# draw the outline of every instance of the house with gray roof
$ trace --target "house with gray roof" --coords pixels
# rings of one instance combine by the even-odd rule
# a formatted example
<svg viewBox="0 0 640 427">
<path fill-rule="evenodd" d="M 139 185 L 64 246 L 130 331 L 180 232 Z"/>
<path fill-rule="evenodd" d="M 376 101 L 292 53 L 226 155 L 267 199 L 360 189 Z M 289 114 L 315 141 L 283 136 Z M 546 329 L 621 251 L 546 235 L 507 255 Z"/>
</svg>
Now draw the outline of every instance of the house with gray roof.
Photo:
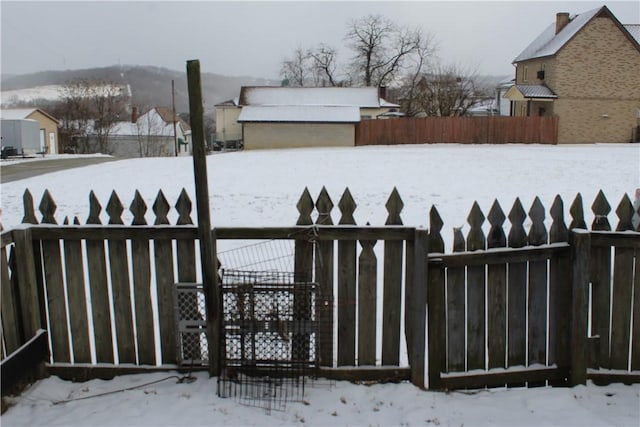
<svg viewBox="0 0 640 427">
<path fill-rule="evenodd" d="M 606 5 L 580 14 L 558 13 L 555 20 L 512 61 L 516 67 L 515 83 L 504 96 L 512 102 L 512 116 L 559 116 L 558 143 L 571 143 L 629 142 L 638 139 L 640 122 L 640 32 L 640 24 L 622 25 Z"/>
<path fill-rule="evenodd" d="M 398 109 L 398 105 L 384 100 L 384 90 L 374 87 L 345 88 L 341 87 L 242 87 L 238 98 L 216 105 L 216 118 L 217 140 L 224 144 L 230 141 L 241 141 L 245 149 L 344 146 L 355 146 L 356 125 L 362 120 L 389 118 L 388 113 Z"/>
</svg>

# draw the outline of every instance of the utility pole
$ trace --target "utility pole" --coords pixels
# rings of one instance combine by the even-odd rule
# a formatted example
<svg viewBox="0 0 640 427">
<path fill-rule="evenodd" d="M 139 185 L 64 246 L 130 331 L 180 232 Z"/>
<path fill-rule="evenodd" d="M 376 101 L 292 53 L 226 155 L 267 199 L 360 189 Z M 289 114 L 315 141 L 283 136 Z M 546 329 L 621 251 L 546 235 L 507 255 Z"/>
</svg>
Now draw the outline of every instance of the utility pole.
<svg viewBox="0 0 640 427">
<path fill-rule="evenodd" d="M 177 131 L 176 126 L 176 117 L 175 96 L 175 82 L 176 81 L 172 80 L 172 103 L 173 125 L 174 143 L 175 155 L 177 158 L 178 154 Z"/>
</svg>

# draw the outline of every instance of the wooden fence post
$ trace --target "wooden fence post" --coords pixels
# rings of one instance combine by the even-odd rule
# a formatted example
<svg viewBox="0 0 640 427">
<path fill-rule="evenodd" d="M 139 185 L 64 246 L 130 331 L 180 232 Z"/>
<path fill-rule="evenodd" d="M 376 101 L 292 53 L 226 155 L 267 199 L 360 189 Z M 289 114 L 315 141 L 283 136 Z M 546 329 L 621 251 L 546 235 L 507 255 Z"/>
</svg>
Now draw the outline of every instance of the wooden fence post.
<svg viewBox="0 0 640 427">
<path fill-rule="evenodd" d="M 407 287 L 405 291 L 405 331 L 408 357 L 411 373 L 411 382 L 420 388 L 424 388 L 426 314 L 428 273 L 428 232 L 424 230 L 416 230 L 414 240 L 412 245 L 407 244 L 407 258 L 412 261 L 413 267 L 410 273 L 411 280 L 407 280 Z M 411 245 L 414 253 L 409 254 L 409 249 Z"/>
<path fill-rule="evenodd" d="M 190 120 L 192 131 L 193 157 L 199 237 L 200 241 L 204 292 L 206 302 L 209 358 L 210 362 L 209 371 L 210 375 L 219 375 L 219 355 L 215 348 L 220 345 L 221 305 L 218 289 L 214 243 L 215 239 L 211 226 L 205 146 L 203 119 L 204 110 L 202 99 L 202 91 L 200 71 L 200 64 L 198 60 L 189 60 L 187 64 L 187 73 L 189 100 Z"/>
<path fill-rule="evenodd" d="M 22 320 L 26 339 L 33 337 L 41 326 L 42 319 L 40 317 L 40 305 L 43 301 L 39 301 L 36 276 L 33 247 L 30 229 L 13 230 L 13 236 L 15 244 L 15 251 L 18 269 L 20 306 L 22 307 Z"/>
<path fill-rule="evenodd" d="M 572 271 L 572 296 L 571 341 L 571 362 L 570 385 L 586 384 L 588 359 L 587 350 L 587 337 L 588 295 L 590 264 L 591 237 L 588 231 L 576 229 L 571 232 L 572 260 L 573 264 Z"/>
</svg>

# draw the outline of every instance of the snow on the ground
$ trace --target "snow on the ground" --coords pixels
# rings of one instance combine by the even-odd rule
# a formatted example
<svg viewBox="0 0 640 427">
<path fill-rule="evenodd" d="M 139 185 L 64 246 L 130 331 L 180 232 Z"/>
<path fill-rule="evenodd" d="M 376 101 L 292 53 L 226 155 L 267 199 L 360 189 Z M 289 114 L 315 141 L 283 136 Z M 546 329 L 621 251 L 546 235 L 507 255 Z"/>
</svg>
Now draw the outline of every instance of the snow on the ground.
<svg viewBox="0 0 640 427">
<path fill-rule="evenodd" d="M 289 402 L 283 410 L 272 410 L 269 414 L 259 407 L 242 405 L 232 398 L 218 398 L 216 392 L 216 378 L 209 378 L 206 373 L 196 373 L 194 383 L 178 383 L 178 374 L 170 372 L 118 377 L 110 381 L 94 380 L 83 383 L 73 383 L 53 377 L 40 381 L 14 401 L 15 405 L 2 416 L 2 426 L 100 426 L 248 426 L 253 425 L 306 426 L 541 426 L 551 425 L 572 426 L 637 426 L 640 421 L 640 385 L 627 386 L 618 384 L 601 387 L 591 384 L 570 388 L 494 389 L 445 393 L 421 390 L 407 383 L 371 385 L 357 385 L 346 382 L 308 384 L 303 402 Z M 102 397 L 86 398 L 105 393 Z"/>
<path fill-rule="evenodd" d="M 566 218 L 569 223 L 569 208 L 577 193 L 582 193 L 587 223 L 593 221 L 591 206 L 599 190 L 603 190 L 613 208 L 608 220 L 615 226 L 618 222 L 615 210 L 623 195 L 633 196 L 640 183 L 640 144 L 603 144 L 567 146 L 522 145 L 433 145 L 249 151 L 208 156 L 208 172 L 212 219 L 214 226 L 289 226 L 295 224 L 298 216 L 296 205 L 306 186 L 314 199 L 325 185 L 334 203 L 333 220 L 336 224 L 341 216 L 337 205 L 345 188 L 349 188 L 358 206 L 354 215 L 358 224 L 384 225 L 387 214 L 385 203 L 396 186 L 404 203 L 402 218 L 405 226 L 428 227 L 430 207 L 435 205 L 445 223 L 442 232 L 449 249 L 453 227 L 462 227 L 468 232 L 467 217 L 475 200 L 486 216 L 496 197 L 507 216 L 517 196 L 527 212 L 538 195 L 547 210 L 547 226 L 550 226 L 549 210 L 557 193 L 563 198 Z M 37 207 L 45 189 L 49 189 L 58 206 L 57 219 L 60 224 L 67 215 L 71 220 L 76 215 L 83 223 L 88 215 L 88 195 L 92 189 L 104 207 L 114 189 L 127 208 L 138 189 L 148 205 L 147 221 L 153 223 L 152 203 L 161 189 L 172 206 L 184 187 L 193 201 L 195 222 L 195 196 L 192 158 L 168 158 L 129 159 L 53 173 L 2 185 L 1 203 L 3 225 L 7 228 L 17 225 L 23 217 L 22 199 L 25 188 L 31 190 Z M 125 223 L 132 219 L 132 214 L 124 212 Z M 173 209 L 169 218 L 174 222 L 178 215 Z M 109 220 L 103 211 L 103 223 Z"/>
<path fill-rule="evenodd" d="M 605 192 L 613 209 L 608 220 L 616 226 L 615 208 L 625 192 L 631 197 L 640 185 L 640 144 L 615 144 L 607 145 L 551 146 L 527 145 L 490 146 L 437 145 L 253 151 L 208 156 L 208 171 L 213 225 L 220 226 L 287 226 L 295 224 L 298 214 L 295 206 L 305 186 L 315 199 L 324 184 L 336 205 L 345 188 L 349 187 L 358 206 L 354 216 L 359 224 L 383 225 L 386 218 L 385 201 L 396 186 L 405 204 L 402 216 L 405 225 L 427 227 L 429 208 L 435 204 L 445 222 L 443 233 L 450 249 L 451 228 L 464 225 L 473 202 L 477 200 L 486 215 L 496 197 L 507 215 L 516 196 L 528 210 L 537 194 L 548 210 L 556 194 L 562 195 L 566 212 L 578 191 L 584 197 L 586 222 L 594 220 L 589 208 L 600 188 Z M 640 422 L 640 385 L 581 386 L 574 388 L 496 389 L 468 392 L 439 393 L 421 391 L 407 383 L 366 386 L 342 382 L 307 388 L 305 403 L 290 403 L 284 412 L 274 411 L 267 417 L 263 409 L 241 406 L 233 400 L 216 397 L 216 380 L 198 372 L 196 382 L 177 384 L 175 377 L 149 385 L 172 374 L 154 374 L 127 376 L 108 381 L 69 383 L 54 377 L 38 382 L 15 401 L 1 419 L 3 426 L 26 425 L 391 425 L 624 425 L 637 426 Z M 104 207 L 113 189 L 128 207 L 137 188 L 149 206 L 147 221 L 153 222 L 151 206 L 160 188 L 173 206 L 183 186 L 192 197 L 196 219 L 192 160 L 188 158 L 152 158 L 123 160 L 62 171 L 2 185 L 1 204 L 5 229 L 18 225 L 22 217 L 22 196 L 27 187 L 33 194 L 37 206 L 45 189 L 49 189 L 58 205 L 57 219 L 60 224 L 65 216 L 87 220 L 89 191 L 94 191 Z M 95 398 L 61 403 L 56 402 L 135 387 L 139 388 Z M 335 224 L 339 220 L 338 207 L 332 213 Z"/>
</svg>

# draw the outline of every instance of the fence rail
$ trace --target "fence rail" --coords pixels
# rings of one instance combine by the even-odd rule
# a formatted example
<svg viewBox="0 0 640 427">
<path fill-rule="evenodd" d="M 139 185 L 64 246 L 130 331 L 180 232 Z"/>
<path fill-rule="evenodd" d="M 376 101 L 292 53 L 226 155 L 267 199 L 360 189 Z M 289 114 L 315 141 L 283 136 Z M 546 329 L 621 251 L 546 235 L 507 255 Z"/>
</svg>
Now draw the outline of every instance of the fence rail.
<svg viewBox="0 0 640 427">
<path fill-rule="evenodd" d="M 401 118 L 390 120 L 370 120 L 362 121 L 356 125 L 356 146 L 369 145 L 380 145 L 444 143 L 480 144 L 484 143 L 499 144 L 514 143 L 537 144 L 557 144 L 558 128 L 558 117 L 506 117 L 496 116 L 494 117 L 438 117 L 416 118 Z"/>
<path fill-rule="evenodd" d="M 580 194 L 571 204 L 571 221 L 564 221 L 564 203 L 558 196 L 549 210 L 552 221 L 548 231 L 545 226 L 545 208 L 537 197 L 527 212 L 517 198 L 507 216 L 496 201 L 486 217 L 475 203 L 468 217 L 469 233 L 454 229 L 453 253 L 445 253 L 441 218 L 434 206 L 431 210 L 429 231 L 402 225 L 402 200 L 395 189 L 386 203 L 388 214 L 385 226 L 358 226 L 352 218 L 357 206 L 347 188 L 340 200 L 338 226 L 332 223 L 333 202 L 324 188 L 315 201 L 306 189 L 297 205 L 300 214 L 296 226 L 263 228 L 236 227 L 211 230 L 220 250 L 226 243 L 292 241 L 291 264 L 296 275 L 316 281 L 328 310 L 320 313 L 324 346 L 320 358 L 323 375 L 346 379 L 411 379 L 415 384 L 432 388 L 468 388 L 527 383 L 531 386 L 583 383 L 587 377 L 605 381 L 640 381 L 640 233 L 633 228 L 634 207 L 626 194 L 616 209 L 618 223 L 613 232 L 607 217 L 612 210 L 602 191 L 592 205 L 595 221 L 587 230 Z M 109 224 L 102 224 L 100 201 L 91 193 L 88 219 L 83 226 L 77 218 L 57 225 L 55 201 L 46 191 L 39 205 L 41 220 L 37 219 L 31 194 L 25 191 L 25 221 L 34 225 L 2 233 L 1 273 L 2 277 L 2 362 L 44 328 L 48 333 L 50 371 L 83 377 L 117 372 L 176 367 L 181 357 L 175 318 L 175 285 L 198 282 L 197 229 L 192 223 L 190 198 L 183 191 L 174 207 L 179 214 L 175 225 L 166 218 L 171 208 L 161 191 L 152 206 L 155 218 L 150 226 L 145 219 L 146 206 L 138 192 L 130 206 L 133 217 L 131 226 L 122 224 L 123 205 L 114 192 L 106 206 Z M 201 349 L 216 358 L 219 343 L 205 343 Z M 217 252 L 224 268 L 227 262 L 222 251 Z M 486 236 L 483 230 L 485 220 L 492 226 Z M 423 372 L 428 358 L 429 372 Z"/>
</svg>

